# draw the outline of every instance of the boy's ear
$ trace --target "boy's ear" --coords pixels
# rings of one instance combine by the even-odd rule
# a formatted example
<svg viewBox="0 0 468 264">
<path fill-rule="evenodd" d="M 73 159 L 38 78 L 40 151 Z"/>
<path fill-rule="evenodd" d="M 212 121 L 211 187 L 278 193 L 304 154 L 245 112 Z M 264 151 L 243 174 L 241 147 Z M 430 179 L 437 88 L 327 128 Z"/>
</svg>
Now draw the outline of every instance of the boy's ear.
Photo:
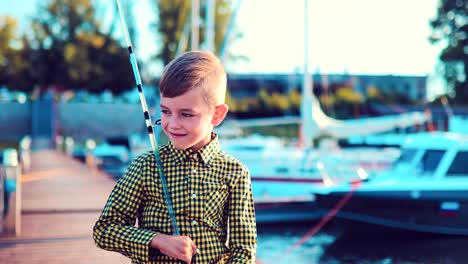
<svg viewBox="0 0 468 264">
<path fill-rule="evenodd" d="M 226 116 L 228 112 L 228 105 L 226 104 L 222 104 L 217 106 L 216 105 L 214 115 L 212 121 L 212 125 L 214 126 L 219 126 Z"/>
</svg>

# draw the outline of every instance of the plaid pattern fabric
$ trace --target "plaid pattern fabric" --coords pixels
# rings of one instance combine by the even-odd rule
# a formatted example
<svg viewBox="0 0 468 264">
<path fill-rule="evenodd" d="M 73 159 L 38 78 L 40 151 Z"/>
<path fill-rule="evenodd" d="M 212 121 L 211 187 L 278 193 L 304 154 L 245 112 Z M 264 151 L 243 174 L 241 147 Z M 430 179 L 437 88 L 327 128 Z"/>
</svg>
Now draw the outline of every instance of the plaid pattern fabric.
<svg viewBox="0 0 468 264">
<path fill-rule="evenodd" d="M 220 150 L 217 137 L 197 153 L 190 150 L 179 150 L 170 144 L 160 148 L 160 156 L 181 235 L 189 236 L 197 246 L 198 252 L 192 259 L 192 263 L 254 263 L 256 246 L 256 223 L 249 171 L 243 164 Z M 166 205 L 153 153 L 148 152 L 135 159 L 115 186 L 99 219 L 95 224 L 93 236 L 97 245 L 104 249 L 119 252 L 132 259 L 132 263 L 183 263 L 178 260 L 164 255 L 157 250 L 148 248 L 150 242 L 158 233 L 173 234 L 172 226 Z M 137 218 L 139 227 L 134 226 Z"/>
</svg>

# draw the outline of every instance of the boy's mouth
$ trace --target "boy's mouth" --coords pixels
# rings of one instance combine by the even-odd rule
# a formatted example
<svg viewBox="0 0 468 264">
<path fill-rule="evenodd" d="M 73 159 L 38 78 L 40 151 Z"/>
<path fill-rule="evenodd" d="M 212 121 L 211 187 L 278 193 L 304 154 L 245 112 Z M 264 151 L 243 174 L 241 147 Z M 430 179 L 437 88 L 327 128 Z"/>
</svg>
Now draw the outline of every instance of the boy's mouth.
<svg viewBox="0 0 468 264">
<path fill-rule="evenodd" d="M 177 133 L 169 132 L 172 137 L 177 137 L 175 138 L 179 137 L 182 137 L 186 135 L 186 134 Z"/>
</svg>

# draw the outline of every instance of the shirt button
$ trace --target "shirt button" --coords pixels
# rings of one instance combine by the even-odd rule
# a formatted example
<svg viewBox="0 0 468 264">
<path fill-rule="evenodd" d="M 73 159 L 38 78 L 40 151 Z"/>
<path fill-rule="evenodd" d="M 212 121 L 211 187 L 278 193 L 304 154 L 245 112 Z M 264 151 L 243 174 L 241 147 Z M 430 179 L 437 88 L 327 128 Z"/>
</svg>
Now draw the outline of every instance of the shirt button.
<svg viewBox="0 0 468 264">
<path fill-rule="evenodd" d="M 195 220 L 194 219 L 191 223 L 192 227 L 193 226 L 197 225 L 197 221 Z"/>
<path fill-rule="evenodd" d="M 191 196 L 194 200 L 197 196 L 194 192 Z"/>
</svg>

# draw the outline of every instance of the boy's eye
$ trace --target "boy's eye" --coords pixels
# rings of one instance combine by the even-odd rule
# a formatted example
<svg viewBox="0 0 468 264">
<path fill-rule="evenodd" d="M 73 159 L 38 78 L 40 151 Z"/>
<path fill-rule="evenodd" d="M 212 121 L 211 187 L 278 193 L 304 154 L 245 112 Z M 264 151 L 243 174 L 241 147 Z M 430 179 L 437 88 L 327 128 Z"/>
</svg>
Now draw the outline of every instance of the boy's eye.
<svg viewBox="0 0 468 264">
<path fill-rule="evenodd" d="M 191 117 L 194 115 L 190 113 L 182 113 L 182 116 L 185 117 Z"/>
<path fill-rule="evenodd" d="M 164 114 L 169 114 L 169 111 L 167 110 L 163 110 L 165 109 L 161 110 L 161 113 Z"/>
</svg>

